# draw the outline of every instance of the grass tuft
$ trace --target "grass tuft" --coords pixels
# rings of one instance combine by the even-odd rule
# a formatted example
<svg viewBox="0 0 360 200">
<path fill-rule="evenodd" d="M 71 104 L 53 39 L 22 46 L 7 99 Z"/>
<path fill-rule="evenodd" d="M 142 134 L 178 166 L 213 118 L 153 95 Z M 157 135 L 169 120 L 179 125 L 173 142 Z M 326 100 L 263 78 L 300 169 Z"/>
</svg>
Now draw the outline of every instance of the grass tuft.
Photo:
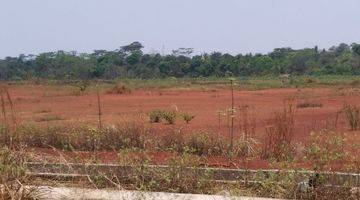
<svg viewBox="0 0 360 200">
<path fill-rule="evenodd" d="M 351 130 L 353 131 L 358 129 L 360 125 L 360 109 L 359 107 L 355 105 L 345 104 L 342 109 L 346 116 L 346 118 Z"/>
</svg>

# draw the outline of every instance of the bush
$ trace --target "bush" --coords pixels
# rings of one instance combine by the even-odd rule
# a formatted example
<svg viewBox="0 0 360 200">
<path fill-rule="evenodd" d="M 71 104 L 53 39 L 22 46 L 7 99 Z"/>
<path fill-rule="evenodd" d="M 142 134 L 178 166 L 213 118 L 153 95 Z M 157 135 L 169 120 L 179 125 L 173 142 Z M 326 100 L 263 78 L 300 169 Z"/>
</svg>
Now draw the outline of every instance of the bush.
<svg viewBox="0 0 360 200">
<path fill-rule="evenodd" d="M 153 123 L 159 123 L 163 119 L 169 124 L 174 124 L 176 119 L 177 115 L 175 111 L 165 111 L 157 109 L 155 109 L 149 113 L 150 122 Z"/>
<path fill-rule="evenodd" d="M 164 111 L 162 115 L 162 118 L 169 124 L 174 124 L 176 119 L 176 112 L 174 111 Z"/>
<path fill-rule="evenodd" d="M 344 147 L 347 141 L 343 135 L 336 132 L 321 132 L 319 133 L 311 133 L 311 136 L 305 150 L 305 160 L 310 161 L 314 165 L 313 167 L 318 170 L 330 170 L 325 168 L 331 164 L 335 161 L 343 161 L 349 155 L 345 152 Z"/>
<path fill-rule="evenodd" d="M 149 114 L 150 122 L 153 123 L 157 123 L 161 122 L 162 116 L 163 118 L 163 113 L 164 111 L 157 109 L 156 110 L 152 110 Z"/>
<path fill-rule="evenodd" d="M 211 147 L 212 149 L 212 143 L 213 143 L 210 138 L 206 133 L 197 133 L 191 135 L 189 141 L 187 142 L 187 146 L 189 149 L 191 153 L 201 156 L 204 155 L 208 155 L 210 152 Z"/>
<path fill-rule="evenodd" d="M 226 140 L 222 137 L 217 136 L 212 133 L 204 132 L 194 132 L 196 133 L 192 133 L 186 142 L 186 148 L 191 154 L 195 154 L 199 156 L 201 156 L 206 155 L 204 156 L 211 155 L 215 156 L 218 155 L 225 155 L 228 149 L 228 145 Z"/>
<path fill-rule="evenodd" d="M 195 116 L 193 115 L 191 115 L 187 113 L 182 113 L 184 114 L 181 114 L 183 120 L 188 124 Z"/>
<path fill-rule="evenodd" d="M 182 132 L 179 130 L 172 133 L 168 133 L 162 136 L 161 137 L 159 141 L 158 141 L 156 145 L 157 149 L 167 151 L 167 150 L 174 151 L 179 153 L 183 153 L 185 150 L 185 139 Z"/>
</svg>

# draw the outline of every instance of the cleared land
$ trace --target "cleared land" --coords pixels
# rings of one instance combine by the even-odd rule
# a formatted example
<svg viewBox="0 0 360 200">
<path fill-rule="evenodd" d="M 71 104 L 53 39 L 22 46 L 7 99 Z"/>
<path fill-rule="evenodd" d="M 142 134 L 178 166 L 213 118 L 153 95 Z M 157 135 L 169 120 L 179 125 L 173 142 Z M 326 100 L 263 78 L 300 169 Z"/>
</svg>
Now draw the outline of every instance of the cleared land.
<svg viewBox="0 0 360 200">
<path fill-rule="evenodd" d="M 104 126 L 109 127 L 120 124 L 129 123 L 137 123 L 153 130 L 156 135 L 163 135 L 181 130 L 182 135 L 189 135 L 195 132 L 201 132 L 219 137 L 229 138 L 229 115 L 226 111 L 231 107 L 231 98 L 229 86 L 224 84 L 212 84 L 180 87 L 176 85 L 165 88 L 132 89 L 131 93 L 121 94 L 110 93 L 113 86 L 109 84 L 103 84 L 100 88 L 101 120 Z M 360 141 L 360 133 L 356 129 L 351 132 L 346 115 L 342 110 L 345 104 L 356 105 L 360 99 L 360 89 L 349 85 L 342 87 L 281 88 L 273 89 L 251 90 L 238 87 L 234 92 L 234 105 L 235 109 L 234 126 L 234 140 L 242 139 L 245 130 L 255 140 L 260 148 L 267 138 L 266 129 L 272 126 L 274 114 L 283 110 L 286 105 L 291 104 L 295 108 L 292 143 L 296 146 L 297 155 L 302 156 L 301 152 L 309 142 L 311 132 L 320 132 L 326 130 L 334 131 L 346 139 L 346 145 L 358 145 Z M 95 87 L 91 87 L 82 93 L 78 88 L 70 85 L 51 85 L 17 84 L 8 86 L 14 106 L 14 112 L 18 124 L 30 124 L 46 128 L 54 126 L 67 126 L 71 124 L 85 124 L 96 128 L 98 124 L 98 100 Z M 226 167 L 269 168 L 277 165 L 269 165 L 268 160 L 255 157 L 245 162 L 243 158 L 234 158 L 230 164 L 226 156 L 207 156 L 204 165 Z M 65 151 L 61 153 L 71 161 L 75 157 L 79 159 L 91 159 L 95 156 L 100 162 L 111 163 L 118 163 L 118 151 L 100 151 L 95 152 L 77 151 Z M 186 113 L 196 116 L 187 124 L 179 116 L 174 124 L 160 123 L 150 123 L 148 114 L 155 109 L 159 109 L 181 113 Z M 34 160 L 39 161 L 46 159 L 59 161 L 57 157 L 59 153 L 50 148 L 31 148 L 35 152 Z M 163 151 L 147 151 L 153 164 L 165 164 L 174 153 Z M 331 170 L 345 170 L 347 162 L 339 161 L 333 161 Z M 296 163 L 296 167 L 313 168 L 311 161 L 307 162 Z M 360 153 L 355 151 L 352 155 L 357 155 Z M 244 119 L 248 121 L 244 125 Z"/>
<path fill-rule="evenodd" d="M 31 185 L 48 185 L 56 187 L 63 181 L 66 186 L 97 188 L 110 188 L 146 191 L 210 194 L 217 194 L 221 191 L 237 196 L 253 196 L 283 198 L 314 199 L 344 199 L 352 195 L 358 200 L 358 188 L 348 182 L 337 185 L 333 179 L 326 178 L 325 174 L 331 174 L 335 171 L 348 172 L 356 179 L 360 170 L 360 108 L 358 103 L 360 99 L 360 83 L 355 77 L 316 78 L 297 77 L 287 84 L 275 79 L 235 79 L 232 110 L 232 99 L 229 80 L 201 80 L 182 79 L 111 82 L 73 82 L 65 83 L 44 81 L 4 83 L 1 88 L 0 144 L 4 146 L 0 151 L 4 177 L 11 177 L 4 183 L 10 186 L 9 191 L 22 191 L 23 186 L 15 180 Z M 232 173 L 229 175 L 232 181 L 215 180 L 208 170 L 215 167 L 220 168 L 236 168 L 248 175 L 249 169 L 281 169 L 280 171 L 272 170 L 256 171 L 253 178 L 239 177 Z M 61 163 L 70 174 L 61 176 L 57 170 L 51 177 L 43 168 L 30 168 L 47 163 L 58 170 L 56 163 Z M 103 174 L 104 167 L 88 171 L 89 166 L 116 166 L 120 168 L 128 168 L 133 171 L 112 170 Z M 86 173 L 76 176 L 76 165 L 86 168 Z M 296 176 L 298 169 L 313 170 L 304 176 Z M 34 171 L 45 176 L 30 175 Z M 221 169 L 229 172 L 235 169 Z M 200 174 L 199 169 L 206 169 Z M 286 168 L 292 172 L 287 174 Z M 231 136 L 233 130 L 233 141 Z"/>
</svg>

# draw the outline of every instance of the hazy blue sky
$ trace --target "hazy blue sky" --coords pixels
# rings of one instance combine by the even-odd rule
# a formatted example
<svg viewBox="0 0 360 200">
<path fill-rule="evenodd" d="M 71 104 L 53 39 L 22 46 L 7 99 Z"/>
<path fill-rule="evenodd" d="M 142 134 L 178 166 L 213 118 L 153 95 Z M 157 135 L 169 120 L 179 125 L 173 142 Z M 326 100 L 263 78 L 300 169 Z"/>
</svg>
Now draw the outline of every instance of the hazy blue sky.
<svg viewBox="0 0 360 200">
<path fill-rule="evenodd" d="M 141 41 L 146 47 L 146 52 L 153 51 L 161 52 L 164 45 L 165 53 L 179 47 L 192 47 L 199 52 L 219 51 L 233 53 L 260 52 L 267 52 L 277 47 L 289 46 L 295 48 L 312 47 L 317 44 L 323 49 L 342 42 L 348 43 L 360 41 L 360 0 L 355 0 L 0 0 L 0 57 L 9 56 L 16 56 L 21 53 L 34 54 L 47 51 L 64 50 L 68 51 L 73 50 L 80 52 L 90 52 L 96 49 L 103 49 L 112 50 L 133 41 Z"/>
</svg>

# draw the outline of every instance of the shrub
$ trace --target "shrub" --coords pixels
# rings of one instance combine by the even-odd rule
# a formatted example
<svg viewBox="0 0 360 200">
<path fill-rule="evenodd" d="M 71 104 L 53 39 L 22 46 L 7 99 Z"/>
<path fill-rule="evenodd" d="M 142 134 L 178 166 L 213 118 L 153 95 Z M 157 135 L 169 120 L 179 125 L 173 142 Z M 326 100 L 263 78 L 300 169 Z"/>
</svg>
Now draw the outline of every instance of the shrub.
<svg viewBox="0 0 360 200">
<path fill-rule="evenodd" d="M 165 111 L 157 109 L 155 109 L 149 113 L 150 122 L 153 123 L 159 123 L 163 119 L 169 124 L 174 124 L 176 119 L 177 115 L 175 111 Z"/>
<path fill-rule="evenodd" d="M 195 154 L 199 156 L 214 155 L 212 156 L 219 155 L 225 155 L 228 149 L 228 143 L 225 139 L 225 138 L 217 136 L 215 134 L 207 132 L 193 132 L 187 140 L 185 145 L 187 150 L 192 154 Z"/>
<path fill-rule="evenodd" d="M 162 115 L 162 118 L 169 124 L 174 124 L 176 119 L 176 112 L 174 111 L 164 111 Z"/>
<path fill-rule="evenodd" d="M 185 150 L 185 139 L 183 134 L 180 129 L 175 131 L 171 133 L 168 133 L 162 136 L 161 137 L 159 141 L 157 141 L 156 148 L 160 150 L 167 150 L 174 151 L 179 153 L 183 153 Z"/>
<path fill-rule="evenodd" d="M 338 133 L 328 131 L 330 132 L 311 133 L 311 135 L 305 151 L 305 160 L 309 161 L 314 164 L 314 168 L 318 170 L 329 170 L 324 168 L 335 161 L 340 161 L 345 159 L 349 155 L 345 151 L 344 147 L 346 143 L 346 139 L 342 136 L 344 135 Z"/>
<path fill-rule="evenodd" d="M 212 149 L 212 143 L 211 139 L 208 134 L 204 133 L 195 133 L 190 136 L 189 140 L 186 145 L 190 151 L 192 153 L 200 156 L 204 155 L 208 155 L 210 152 L 211 147 Z"/>
<path fill-rule="evenodd" d="M 352 131 L 353 130 L 357 130 L 359 128 L 360 124 L 360 108 L 357 106 L 353 105 L 345 104 L 342 109 L 345 114 L 349 125 Z"/>
<path fill-rule="evenodd" d="M 191 115 L 187 113 L 182 113 L 184 114 L 181 114 L 182 119 L 188 124 L 195 116 L 193 115 Z"/>
<path fill-rule="evenodd" d="M 149 116 L 151 124 L 152 123 L 157 123 L 161 122 L 162 116 L 163 118 L 163 113 L 164 111 L 157 109 L 150 111 Z"/>
</svg>

